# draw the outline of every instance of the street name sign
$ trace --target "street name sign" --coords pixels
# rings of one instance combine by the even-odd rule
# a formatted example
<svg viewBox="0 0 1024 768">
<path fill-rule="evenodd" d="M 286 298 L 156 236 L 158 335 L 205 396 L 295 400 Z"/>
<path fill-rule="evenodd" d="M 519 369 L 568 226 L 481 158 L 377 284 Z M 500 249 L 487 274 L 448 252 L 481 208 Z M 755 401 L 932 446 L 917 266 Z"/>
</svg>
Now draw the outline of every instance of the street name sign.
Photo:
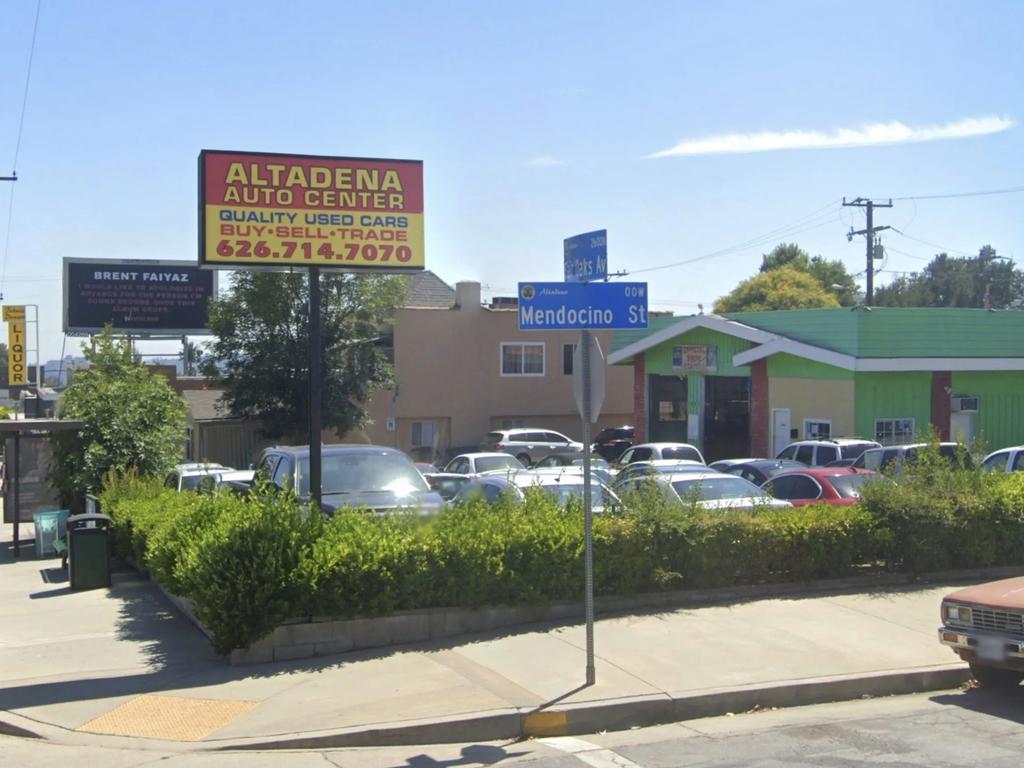
<svg viewBox="0 0 1024 768">
<path fill-rule="evenodd" d="M 644 329 L 648 327 L 648 295 L 646 283 L 583 283 L 525 282 L 519 284 L 518 326 L 520 330 L 585 330 Z"/>
<path fill-rule="evenodd" d="M 574 236 L 564 240 L 564 278 L 566 282 L 584 282 L 607 279 L 607 230 L 599 230 Z"/>
</svg>

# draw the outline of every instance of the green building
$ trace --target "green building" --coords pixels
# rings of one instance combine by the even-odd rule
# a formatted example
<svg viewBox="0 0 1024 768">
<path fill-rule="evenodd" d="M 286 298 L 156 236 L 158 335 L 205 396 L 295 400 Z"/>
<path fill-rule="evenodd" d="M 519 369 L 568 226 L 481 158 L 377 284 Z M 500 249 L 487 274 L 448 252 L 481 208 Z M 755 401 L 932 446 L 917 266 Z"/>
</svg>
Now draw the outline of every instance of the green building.
<svg viewBox="0 0 1024 768">
<path fill-rule="evenodd" d="M 1024 443 L 1024 311 L 994 311 L 981 309 L 856 307 L 652 318 L 648 330 L 615 333 L 608 364 L 633 365 L 636 441 L 686 441 L 700 446 L 708 459 L 745 456 L 773 456 L 794 438 L 862 436 L 890 445 L 919 440 L 929 429 L 943 439 L 984 440 L 991 449 Z"/>
</svg>

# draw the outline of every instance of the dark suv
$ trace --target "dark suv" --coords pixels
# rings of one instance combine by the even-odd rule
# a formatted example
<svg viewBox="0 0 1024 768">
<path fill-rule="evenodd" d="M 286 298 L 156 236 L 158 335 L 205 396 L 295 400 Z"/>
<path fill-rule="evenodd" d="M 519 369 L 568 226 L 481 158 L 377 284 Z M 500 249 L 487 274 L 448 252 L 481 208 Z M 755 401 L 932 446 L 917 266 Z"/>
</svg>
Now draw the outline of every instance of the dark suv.
<svg viewBox="0 0 1024 768">
<path fill-rule="evenodd" d="M 378 513 L 399 509 L 411 509 L 424 513 L 438 512 L 444 505 L 441 496 L 432 490 L 409 457 L 396 449 L 370 445 L 323 445 L 322 451 L 321 488 L 321 508 L 328 516 L 343 506 L 367 508 Z M 310 496 L 309 475 L 309 448 L 305 446 L 278 446 L 264 449 L 254 467 L 257 480 L 265 479 L 278 489 L 292 488 L 300 499 L 308 500 Z"/>
<path fill-rule="evenodd" d="M 635 431 L 633 426 L 621 426 L 612 428 L 607 428 L 598 433 L 593 441 L 591 450 L 610 462 L 617 460 L 621 454 L 633 444 Z"/>
</svg>

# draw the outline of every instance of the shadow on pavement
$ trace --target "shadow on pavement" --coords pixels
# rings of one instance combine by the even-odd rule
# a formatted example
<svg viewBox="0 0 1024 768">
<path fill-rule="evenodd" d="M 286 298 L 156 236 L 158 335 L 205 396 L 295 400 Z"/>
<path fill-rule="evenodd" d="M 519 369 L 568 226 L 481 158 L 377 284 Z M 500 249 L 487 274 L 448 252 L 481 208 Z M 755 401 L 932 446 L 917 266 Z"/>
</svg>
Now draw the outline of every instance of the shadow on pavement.
<svg viewBox="0 0 1024 768">
<path fill-rule="evenodd" d="M 972 711 L 997 717 L 1020 724 L 1024 724 L 1024 689 L 1019 688 L 1006 690 L 978 688 L 972 688 L 959 693 L 948 693 L 930 697 L 930 700 L 940 704 L 958 707 Z"/>
<path fill-rule="evenodd" d="M 467 745 L 461 749 L 461 757 L 447 760 L 437 760 L 425 754 L 414 755 L 408 758 L 405 765 L 415 768 L 446 768 L 450 766 L 456 766 L 480 764 L 485 765 L 492 765 L 506 759 L 518 757 L 529 754 L 525 751 L 515 752 L 508 752 L 505 748 L 498 746 L 481 744 Z"/>
</svg>

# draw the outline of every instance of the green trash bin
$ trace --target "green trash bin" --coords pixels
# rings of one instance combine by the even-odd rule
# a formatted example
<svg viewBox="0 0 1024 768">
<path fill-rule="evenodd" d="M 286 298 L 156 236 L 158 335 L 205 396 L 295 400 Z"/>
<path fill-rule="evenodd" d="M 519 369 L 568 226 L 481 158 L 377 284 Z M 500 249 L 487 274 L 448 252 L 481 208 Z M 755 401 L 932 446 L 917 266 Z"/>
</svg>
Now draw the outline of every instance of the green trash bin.
<svg viewBox="0 0 1024 768">
<path fill-rule="evenodd" d="M 69 553 L 69 576 L 71 590 L 84 590 L 110 586 L 110 566 L 111 546 L 109 532 L 110 518 L 105 515 L 93 513 L 68 516 L 67 523 L 67 534 Z"/>
<path fill-rule="evenodd" d="M 49 510 L 37 512 L 33 514 L 35 542 L 35 552 L 38 559 L 57 556 L 58 552 L 56 545 L 58 540 L 64 540 L 66 535 L 66 524 L 69 513 L 69 509 Z"/>
</svg>

